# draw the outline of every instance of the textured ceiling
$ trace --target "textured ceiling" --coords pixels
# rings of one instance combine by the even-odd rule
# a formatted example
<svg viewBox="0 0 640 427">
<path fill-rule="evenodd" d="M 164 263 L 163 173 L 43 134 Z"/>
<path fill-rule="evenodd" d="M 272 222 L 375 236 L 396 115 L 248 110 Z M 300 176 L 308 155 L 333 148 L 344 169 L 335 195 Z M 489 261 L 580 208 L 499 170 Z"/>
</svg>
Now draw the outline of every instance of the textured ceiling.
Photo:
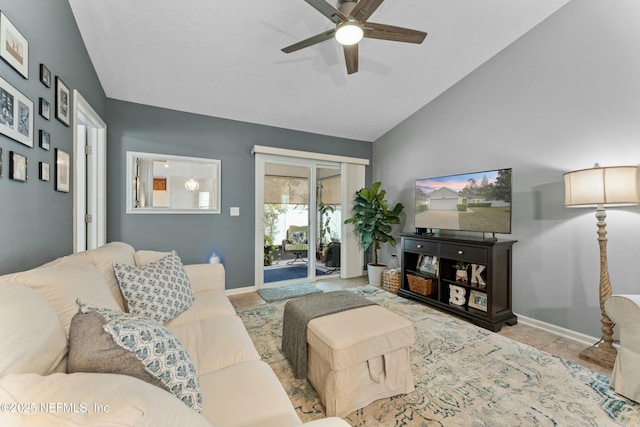
<svg viewBox="0 0 640 427">
<path fill-rule="evenodd" d="M 570 0 L 386 0 L 368 21 L 427 31 L 428 36 L 422 45 L 365 39 L 361 43 L 359 72 L 347 76 L 342 48 L 333 39 L 287 55 L 279 49 L 334 27 L 330 21 L 302 0 L 243 1 L 195 0 L 69 0 L 81 33 L 106 94 L 110 98 L 194 113 L 322 134 L 368 141 L 376 140 L 532 28 Z"/>
</svg>

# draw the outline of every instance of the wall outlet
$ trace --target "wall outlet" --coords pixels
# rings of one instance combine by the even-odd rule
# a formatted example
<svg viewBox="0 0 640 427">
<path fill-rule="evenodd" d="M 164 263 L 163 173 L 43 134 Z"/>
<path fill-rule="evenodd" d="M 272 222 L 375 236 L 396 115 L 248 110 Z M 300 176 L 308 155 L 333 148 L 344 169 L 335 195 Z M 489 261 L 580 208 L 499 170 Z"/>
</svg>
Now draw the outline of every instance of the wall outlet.
<svg viewBox="0 0 640 427">
<path fill-rule="evenodd" d="M 231 207 L 230 210 L 230 216 L 238 216 L 240 215 L 239 211 L 239 207 Z"/>
</svg>

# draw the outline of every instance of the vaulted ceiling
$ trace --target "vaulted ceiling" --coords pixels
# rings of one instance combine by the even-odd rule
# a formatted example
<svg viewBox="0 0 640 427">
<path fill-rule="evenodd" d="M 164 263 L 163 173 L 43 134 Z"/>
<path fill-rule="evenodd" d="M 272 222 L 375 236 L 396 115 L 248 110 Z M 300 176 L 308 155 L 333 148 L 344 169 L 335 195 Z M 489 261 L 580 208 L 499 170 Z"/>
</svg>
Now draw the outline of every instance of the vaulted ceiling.
<svg viewBox="0 0 640 427">
<path fill-rule="evenodd" d="M 425 31 L 429 34 L 422 45 L 367 39 L 360 42 L 359 72 L 347 76 L 342 47 L 334 39 L 288 54 L 282 53 L 281 48 L 334 27 L 330 21 L 303 0 L 242 1 L 232 0 L 117 0 L 101 1 L 69 0 L 87 49 L 108 98 L 194 113 L 358 140 L 374 141 L 425 105 L 560 8 L 570 0 L 386 0 L 368 20 Z"/>
</svg>

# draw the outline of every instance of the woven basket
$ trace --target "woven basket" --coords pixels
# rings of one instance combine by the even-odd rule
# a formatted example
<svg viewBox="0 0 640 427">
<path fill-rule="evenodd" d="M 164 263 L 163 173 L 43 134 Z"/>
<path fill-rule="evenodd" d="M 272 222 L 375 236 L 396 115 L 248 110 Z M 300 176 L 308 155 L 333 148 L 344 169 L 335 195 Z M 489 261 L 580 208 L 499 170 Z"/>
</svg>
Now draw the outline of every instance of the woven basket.
<svg viewBox="0 0 640 427">
<path fill-rule="evenodd" d="M 401 275 L 399 269 L 389 269 L 384 271 L 383 272 L 383 277 L 382 288 L 388 292 L 396 294 L 401 286 Z"/>
<path fill-rule="evenodd" d="M 411 274 L 407 274 L 407 278 L 409 285 L 409 289 L 413 292 L 418 293 L 422 295 L 431 295 L 435 290 L 432 279 L 428 279 Z"/>
</svg>

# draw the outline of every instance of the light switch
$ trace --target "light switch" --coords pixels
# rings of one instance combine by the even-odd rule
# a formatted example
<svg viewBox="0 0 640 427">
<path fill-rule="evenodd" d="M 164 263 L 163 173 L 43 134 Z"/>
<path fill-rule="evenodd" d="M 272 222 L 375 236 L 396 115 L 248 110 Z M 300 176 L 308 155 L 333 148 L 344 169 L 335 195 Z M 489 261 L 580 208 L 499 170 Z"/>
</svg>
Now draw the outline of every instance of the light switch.
<svg viewBox="0 0 640 427">
<path fill-rule="evenodd" d="M 239 207 L 230 207 L 230 216 L 239 216 Z"/>
</svg>

